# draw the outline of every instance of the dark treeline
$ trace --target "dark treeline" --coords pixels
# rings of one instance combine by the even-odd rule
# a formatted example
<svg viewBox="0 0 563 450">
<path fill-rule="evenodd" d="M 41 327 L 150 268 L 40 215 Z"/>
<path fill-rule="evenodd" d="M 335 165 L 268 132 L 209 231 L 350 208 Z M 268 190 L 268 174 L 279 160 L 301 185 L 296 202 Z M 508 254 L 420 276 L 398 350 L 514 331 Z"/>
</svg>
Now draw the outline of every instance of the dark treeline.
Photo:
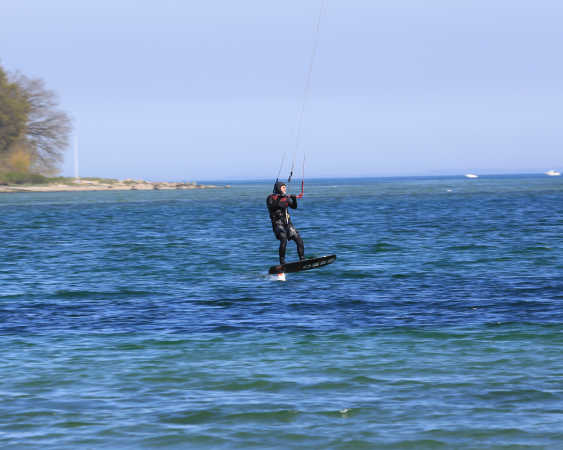
<svg viewBox="0 0 563 450">
<path fill-rule="evenodd" d="M 53 175 L 59 172 L 65 150 L 68 146 L 71 129 L 71 122 L 69 116 L 59 108 L 58 100 L 54 92 L 46 88 L 45 83 L 40 79 L 29 78 L 20 73 L 8 73 L 0 64 L 0 177 L 8 174 L 25 176 L 32 174 Z"/>
</svg>

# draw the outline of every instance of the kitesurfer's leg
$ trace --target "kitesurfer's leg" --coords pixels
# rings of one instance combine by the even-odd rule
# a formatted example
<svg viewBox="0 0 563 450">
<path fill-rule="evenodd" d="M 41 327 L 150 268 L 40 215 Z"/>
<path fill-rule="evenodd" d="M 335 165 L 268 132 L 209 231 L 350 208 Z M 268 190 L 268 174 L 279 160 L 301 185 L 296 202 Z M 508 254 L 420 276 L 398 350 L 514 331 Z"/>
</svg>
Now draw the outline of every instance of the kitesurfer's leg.
<svg viewBox="0 0 563 450">
<path fill-rule="evenodd" d="M 302 239 L 297 231 L 295 230 L 296 231 L 294 236 L 293 237 L 296 243 L 298 255 L 299 255 L 299 260 L 303 260 L 304 258 L 304 244 Z"/>
<path fill-rule="evenodd" d="M 288 242 L 284 235 L 284 237 L 282 240 L 280 237 L 279 256 L 280 263 L 281 265 L 285 264 L 285 259 L 287 243 Z"/>
<path fill-rule="evenodd" d="M 286 246 L 287 248 L 288 237 L 286 232 L 283 226 L 282 227 L 281 225 L 276 227 L 275 232 L 277 238 L 280 242 L 279 251 L 279 257 L 280 263 L 281 265 L 285 264 Z"/>
</svg>

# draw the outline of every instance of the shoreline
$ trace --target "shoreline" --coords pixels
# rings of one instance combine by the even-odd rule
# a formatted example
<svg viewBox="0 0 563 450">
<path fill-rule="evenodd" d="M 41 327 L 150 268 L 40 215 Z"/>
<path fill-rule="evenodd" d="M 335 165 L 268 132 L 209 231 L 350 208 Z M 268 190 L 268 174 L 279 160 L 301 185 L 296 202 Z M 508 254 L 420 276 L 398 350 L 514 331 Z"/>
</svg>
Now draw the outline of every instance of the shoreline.
<svg viewBox="0 0 563 450">
<path fill-rule="evenodd" d="M 101 181 L 85 179 L 81 179 L 69 183 L 61 182 L 56 182 L 43 184 L 17 185 L 0 185 L 0 193 L 51 192 L 72 192 L 95 191 L 115 191 L 138 190 L 180 190 L 205 189 L 230 188 L 230 185 L 219 186 L 217 185 L 204 185 L 193 182 L 152 182 L 141 180 L 135 180 L 129 179 L 121 181 L 115 180 L 105 180 Z"/>
</svg>

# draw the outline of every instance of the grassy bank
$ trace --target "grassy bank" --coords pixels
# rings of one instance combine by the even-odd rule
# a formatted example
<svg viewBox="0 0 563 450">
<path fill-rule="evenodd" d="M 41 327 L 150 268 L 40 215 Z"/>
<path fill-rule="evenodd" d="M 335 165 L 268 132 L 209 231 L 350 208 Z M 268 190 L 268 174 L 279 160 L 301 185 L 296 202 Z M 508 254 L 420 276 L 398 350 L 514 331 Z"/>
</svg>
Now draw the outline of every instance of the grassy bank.
<svg viewBox="0 0 563 450">
<path fill-rule="evenodd" d="M 76 179 L 72 177 L 47 177 L 42 175 L 25 172 L 0 172 L 0 185 L 8 186 L 13 185 L 37 185 L 60 184 L 64 184 L 71 185 L 76 183 Z M 87 177 L 80 180 L 110 185 L 120 183 L 117 179 Z M 134 181 L 129 182 L 134 184 Z"/>
<path fill-rule="evenodd" d="M 0 193 L 21 192 L 51 192 L 74 191 L 96 191 L 119 190 L 159 190 L 182 189 L 197 189 L 216 188 L 219 186 L 211 185 L 201 185 L 194 182 L 168 182 L 137 180 L 132 179 L 120 180 L 108 178 L 88 177 L 77 179 L 70 177 L 46 177 L 41 175 L 17 172 L 0 172 Z"/>
<path fill-rule="evenodd" d="M 0 185 L 12 185 L 35 184 L 48 184 L 50 179 L 42 175 L 24 172 L 0 172 Z"/>
</svg>

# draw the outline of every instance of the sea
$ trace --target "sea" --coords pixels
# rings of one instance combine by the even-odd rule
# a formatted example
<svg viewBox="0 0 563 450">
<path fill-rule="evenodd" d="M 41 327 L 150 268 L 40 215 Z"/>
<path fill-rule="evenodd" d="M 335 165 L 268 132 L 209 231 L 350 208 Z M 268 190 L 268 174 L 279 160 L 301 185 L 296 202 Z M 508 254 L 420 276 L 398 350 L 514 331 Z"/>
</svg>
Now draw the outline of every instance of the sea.
<svg viewBox="0 0 563 450">
<path fill-rule="evenodd" d="M 338 255 L 333 265 L 289 275 L 282 282 L 266 273 L 278 261 L 278 248 L 265 205 L 274 181 L 233 182 L 229 188 L 161 191 L 121 191 L 0 194 L 0 448 L 5 449 L 193 448 L 468 449 L 563 449 L 563 177 L 514 175 L 510 176 L 337 179 L 305 180 L 305 194 L 291 218 L 304 240 L 306 256 Z M 288 243 L 288 261 L 297 259 L 295 244 Z M 299 181 L 288 190 L 299 191 Z"/>
</svg>

